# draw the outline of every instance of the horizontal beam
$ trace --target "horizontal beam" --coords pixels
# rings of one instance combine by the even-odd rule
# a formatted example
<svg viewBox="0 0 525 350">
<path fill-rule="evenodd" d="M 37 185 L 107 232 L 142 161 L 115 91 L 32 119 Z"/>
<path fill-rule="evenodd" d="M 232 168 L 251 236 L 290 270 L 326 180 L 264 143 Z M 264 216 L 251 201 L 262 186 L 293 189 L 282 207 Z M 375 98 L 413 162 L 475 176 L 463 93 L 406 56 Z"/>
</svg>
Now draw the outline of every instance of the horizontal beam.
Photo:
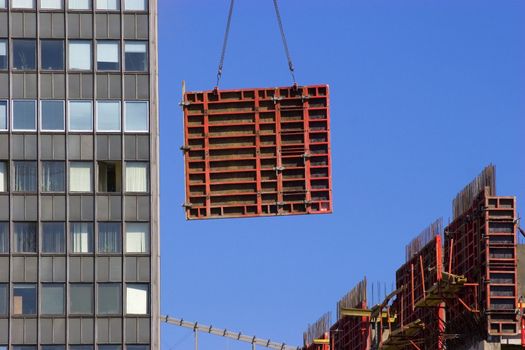
<svg viewBox="0 0 525 350">
<path fill-rule="evenodd" d="M 284 343 L 274 342 L 269 339 L 263 339 L 248 335 L 243 334 L 239 332 L 230 331 L 225 329 L 221 329 L 195 322 L 184 321 L 183 319 L 172 318 L 168 316 L 160 316 L 160 321 L 169 324 L 185 328 L 191 329 L 195 332 L 201 332 L 223 337 L 264 347 L 276 350 L 300 350 L 302 347 L 291 346 Z"/>
<path fill-rule="evenodd" d="M 328 345 L 330 344 L 330 340 L 328 339 L 314 339 L 313 342 L 313 344 L 320 345 Z"/>
</svg>

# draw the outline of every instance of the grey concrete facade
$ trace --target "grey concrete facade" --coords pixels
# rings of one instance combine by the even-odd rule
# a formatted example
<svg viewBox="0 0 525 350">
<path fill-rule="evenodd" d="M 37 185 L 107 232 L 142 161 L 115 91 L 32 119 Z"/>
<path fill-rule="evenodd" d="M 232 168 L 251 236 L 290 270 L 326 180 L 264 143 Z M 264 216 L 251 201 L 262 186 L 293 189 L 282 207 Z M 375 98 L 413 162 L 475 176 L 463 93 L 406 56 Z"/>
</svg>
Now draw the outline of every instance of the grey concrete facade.
<svg viewBox="0 0 525 350">
<path fill-rule="evenodd" d="M 0 350 L 65 349 L 147 350 L 160 348 L 160 325 L 159 170 L 157 78 L 157 0 L 0 0 Z"/>
</svg>

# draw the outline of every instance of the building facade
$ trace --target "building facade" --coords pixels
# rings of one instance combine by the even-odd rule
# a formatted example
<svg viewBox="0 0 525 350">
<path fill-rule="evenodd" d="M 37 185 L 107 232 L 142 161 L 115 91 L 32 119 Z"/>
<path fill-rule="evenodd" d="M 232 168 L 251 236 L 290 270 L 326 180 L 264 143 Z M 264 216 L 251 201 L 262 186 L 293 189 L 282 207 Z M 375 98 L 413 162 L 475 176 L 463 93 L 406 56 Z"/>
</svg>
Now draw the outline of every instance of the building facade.
<svg viewBox="0 0 525 350">
<path fill-rule="evenodd" d="M 80 350 L 159 349 L 159 246 L 157 56 L 157 0 L 0 0 L 0 350 L 73 349 Z"/>
</svg>

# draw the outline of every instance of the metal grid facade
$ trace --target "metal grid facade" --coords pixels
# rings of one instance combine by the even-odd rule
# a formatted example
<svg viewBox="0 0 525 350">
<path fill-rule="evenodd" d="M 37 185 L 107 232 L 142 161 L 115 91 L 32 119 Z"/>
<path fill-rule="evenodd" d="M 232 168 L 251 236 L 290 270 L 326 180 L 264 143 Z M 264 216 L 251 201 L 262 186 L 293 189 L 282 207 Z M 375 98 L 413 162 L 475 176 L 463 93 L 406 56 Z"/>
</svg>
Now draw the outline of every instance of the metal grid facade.
<svg viewBox="0 0 525 350">
<path fill-rule="evenodd" d="M 42 9 L 44 0 L 22 1 L 8 0 L 3 8 L 0 0 L 0 42 L 6 42 L 7 66 L 0 69 L 0 99 L 7 107 L 7 129 L 0 131 L 0 161 L 5 165 L 7 179 L 5 188 L 0 193 L 0 222 L 8 226 L 8 249 L 0 254 L 0 285 L 6 292 L 7 309 L 3 313 L 0 306 L 0 349 L 159 349 L 159 268 L 158 205 L 157 30 L 157 0 L 144 1 L 145 9 L 134 9 L 124 0 L 115 1 L 116 10 L 99 9 L 102 1 L 87 1 L 89 9 L 71 9 L 73 1 L 65 0 L 60 9 Z M 40 119 L 42 113 L 40 101 L 63 101 L 64 130 L 58 131 L 43 131 Z M 69 116 L 70 101 L 92 101 L 91 131 L 70 131 Z M 35 101 L 36 129 L 29 131 L 15 130 L 13 120 L 13 101 Z M 97 131 L 97 102 L 114 101 L 120 104 L 119 130 Z M 64 223 L 64 252 L 47 253 L 43 251 L 42 227 L 46 223 Z M 69 43 L 76 40 L 91 43 L 90 69 L 80 70 L 69 69 Z M 147 127 L 143 130 L 126 131 L 126 102 L 147 101 Z M 43 191 L 43 164 L 49 160 L 63 165 L 65 172 L 63 191 Z M 42 69 L 42 40 L 53 40 L 63 43 L 63 69 Z M 16 191 L 15 163 L 22 161 L 35 164 L 37 184 L 34 191 Z M 71 192 L 70 174 L 72 161 L 91 165 L 91 191 Z M 125 44 L 143 42 L 147 48 L 147 68 L 141 72 L 126 69 Z M 24 39 L 35 43 L 35 69 L 15 69 L 15 41 Z M 100 223 L 113 223 L 120 227 L 120 248 L 113 252 L 100 252 Z M 118 43 L 118 68 L 110 71 L 103 69 L 97 63 L 97 44 L 104 42 Z M 36 226 L 35 252 L 22 252 L 16 247 L 15 229 L 19 223 L 29 223 Z M 91 249 L 73 253 L 72 223 L 84 223 L 92 226 Z M 145 191 L 127 190 L 127 165 L 146 164 L 147 186 Z M 43 312 L 45 301 L 43 289 L 49 286 L 63 288 L 63 311 L 51 315 Z M 145 224 L 149 232 L 145 237 L 146 246 L 142 252 L 127 252 L 129 228 L 136 223 Z M 121 186 L 112 192 L 100 188 L 101 167 L 105 164 L 118 164 L 114 180 Z M 101 291 L 103 286 L 113 286 L 119 290 L 116 311 L 101 313 L 99 307 L 104 297 Z M 88 311 L 72 312 L 77 286 L 87 287 L 92 297 Z M 133 286 L 141 286 L 136 290 L 147 290 L 146 312 L 129 313 Z M 35 289 L 36 308 L 25 309 L 23 286 Z"/>
</svg>

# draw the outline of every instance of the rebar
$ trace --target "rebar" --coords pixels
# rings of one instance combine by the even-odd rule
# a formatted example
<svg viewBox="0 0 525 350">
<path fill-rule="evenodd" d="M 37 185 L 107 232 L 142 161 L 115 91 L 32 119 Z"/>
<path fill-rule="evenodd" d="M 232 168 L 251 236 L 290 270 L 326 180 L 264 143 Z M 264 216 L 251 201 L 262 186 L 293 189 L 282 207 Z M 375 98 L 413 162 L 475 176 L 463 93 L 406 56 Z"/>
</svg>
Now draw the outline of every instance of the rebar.
<svg viewBox="0 0 525 350">
<path fill-rule="evenodd" d="M 303 338 L 305 347 L 313 343 L 314 339 L 322 338 L 325 333 L 329 332 L 331 324 L 332 324 L 331 319 L 332 317 L 331 312 L 327 312 L 320 317 L 315 323 L 308 325 L 307 331 L 303 333 Z"/>
<path fill-rule="evenodd" d="M 338 320 L 341 319 L 340 310 L 342 308 L 356 308 L 361 307 L 363 303 L 366 303 L 367 299 L 367 281 L 366 277 L 361 281 L 350 291 L 339 300 L 337 304 L 337 316 Z"/>
<path fill-rule="evenodd" d="M 430 225 L 422 231 L 420 232 L 418 236 L 413 239 L 405 248 L 406 256 L 406 262 L 407 262 L 418 253 L 431 241 L 437 236 L 441 236 L 443 233 L 443 219 L 444 218 L 440 217 Z"/>
<path fill-rule="evenodd" d="M 477 196 L 488 187 L 490 196 L 496 196 L 496 173 L 494 165 L 491 164 L 483 169 L 483 171 L 460 192 L 456 196 L 452 203 L 453 207 L 453 218 L 454 220 L 467 211 L 472 205 Z"/>
</svg>

